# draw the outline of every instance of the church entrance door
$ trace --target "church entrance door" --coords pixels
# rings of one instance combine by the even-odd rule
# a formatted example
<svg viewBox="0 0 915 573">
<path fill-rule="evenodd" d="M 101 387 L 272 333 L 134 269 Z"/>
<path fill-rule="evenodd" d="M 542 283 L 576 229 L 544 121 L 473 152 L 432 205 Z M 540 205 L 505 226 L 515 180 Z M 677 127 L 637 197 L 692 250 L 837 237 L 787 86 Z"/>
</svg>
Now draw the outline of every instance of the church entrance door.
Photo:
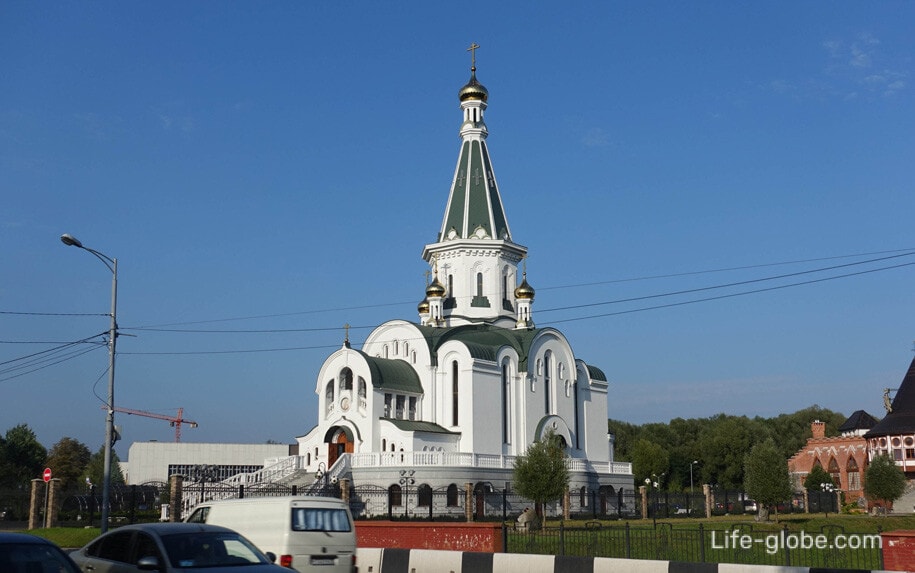
<svg viewBox="0 0 915 573">
<path fill-rule="evenodd" d="M 353 443 L 349 440 L 345 431 L 339 428 L 328 445 L 328 468 L 332 467 L 339 457 L 345 453 L 353 453 Z"/>
</svg>

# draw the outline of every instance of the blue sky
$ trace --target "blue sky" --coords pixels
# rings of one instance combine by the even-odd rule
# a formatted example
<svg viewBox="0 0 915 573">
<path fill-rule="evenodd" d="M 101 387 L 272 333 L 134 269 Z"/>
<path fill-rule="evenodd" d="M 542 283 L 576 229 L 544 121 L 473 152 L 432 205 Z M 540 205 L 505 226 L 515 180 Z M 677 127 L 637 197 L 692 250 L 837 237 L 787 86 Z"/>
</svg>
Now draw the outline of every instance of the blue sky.
<svg viewBox="0 0 915 573">
<path fill-rule="evenodd" d="M 611 381 L 609 416 L 636 423 L 727 413 L 770 416 L 816 404 L 849 414 L 859 407 L 881 417 L 883 387 L 897 387 L 912 357 L 915 266 L 915 248 L 911 221 L 915 206 L 914 4 L 907 2 L 580 2 L 576 3 L 300 2 L 6 2 L 0 4 L 0 244 L 0 431 L 26 421 L 47 447 L 67 435 L 98 449 L 104 436 L 105 348 L 56 364 L 21 368 L 21 357 L 106 331 L 111 275 L 91 254 L 60 244 L 64 232 L 119 261 L 117 405 L 172 416 L 179 407 L 201 427 L 183 430 L 183 441 L 290 442 L 316 424 L 315 377 L 325 356 L 341 345 L 346 322 L 357 346 L 374 326 L 394 317 L 414 320 L 425 282 L 421 251 L 438 233 L 459 148 L 458 90 L 469 79 L 469 43 L 477 42 L 478 79 L 489 89 L 488 142 L 514 239 L 529 248 L 528 279 L 537 290 L 533 320 L 564 330 L 579 357 L 602 368 Z M 131 441 L 175 439 L 166 421 L 120 415 L 122 459 Z M 616 301 L 763 279 L 853 263 L 846 268 L 629 302 Z M 644 311 L 644 309 L 778 286 L 775 290 Z M 863 271 L 872 272 L 792 287 L 787 285 Z"/>
</svg>

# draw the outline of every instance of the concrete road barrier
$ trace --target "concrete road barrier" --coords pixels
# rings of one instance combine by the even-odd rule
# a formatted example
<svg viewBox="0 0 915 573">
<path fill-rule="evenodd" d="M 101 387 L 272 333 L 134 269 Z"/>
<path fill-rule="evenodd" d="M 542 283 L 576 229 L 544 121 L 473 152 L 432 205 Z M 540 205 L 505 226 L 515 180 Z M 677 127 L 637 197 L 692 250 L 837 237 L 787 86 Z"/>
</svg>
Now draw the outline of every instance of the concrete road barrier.
<svg viewBox="0 0 915 573">
<path fill-rule="evenodd" d="M 665 561 L 520 554 L 401 549 L 358 548 L 357 553 L 357 563 L 360 573 L 853 573 L 848 570 L 821 568 L 705 563 L 689 563 Z M 882 573 L 856 570 L 854 573 Z"/>
</svg>

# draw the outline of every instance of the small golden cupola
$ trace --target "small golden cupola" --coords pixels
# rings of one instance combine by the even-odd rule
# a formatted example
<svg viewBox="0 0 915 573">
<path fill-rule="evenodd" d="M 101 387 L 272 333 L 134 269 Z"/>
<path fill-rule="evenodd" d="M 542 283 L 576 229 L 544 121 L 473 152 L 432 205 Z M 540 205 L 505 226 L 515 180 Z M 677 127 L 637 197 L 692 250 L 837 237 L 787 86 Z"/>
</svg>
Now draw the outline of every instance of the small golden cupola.
<svg viewBox="0 0 915 573">
<path fill-rule="evenodd" d="M 515 289 L 514 293 L 517 304 L 516 329 L 526 329 L 533 328 L 534 324 L 532 320 L 532 305 L 536 291 L 529 284 L 526 279 L 526 272 L 524 270 L 522 283 Z"/>
<path fill-rule="evenodd" d="M 426 290 L 427 302 L 429 298 L 439 298 L 443 297 L 446 291 L 445 287 L 441 283 L 436 276 L 432 282 L 427 286 Z"/>
<path fill-rule="evenodd" d="M 476 70 L 475 65 L 471 69 L 471 77 L 467 84 L 460 89 L 459 94 L 459 99 L 462 103 L 467 100 L 480 100 L 487 103 L 488 97 L 488 91 L 476 78 L 475 74 Z"/>
<path fill-rule="evenodd" d="M 533 300 L 535 295 L 535 291 L 533 287 L 530 286 L 526 279 L 526 272 L 523 272 L 523 278 L 522 283 L 515 290 L 515 298 L 525 300 Z"/>
<path fill-rule="evenodd" d="M 424 298 L 417 306 L 417 310 L 421 318 L 422 317 L 428 315 L 430 310 L 430 304 L 428 298 Z"/>
</svg>

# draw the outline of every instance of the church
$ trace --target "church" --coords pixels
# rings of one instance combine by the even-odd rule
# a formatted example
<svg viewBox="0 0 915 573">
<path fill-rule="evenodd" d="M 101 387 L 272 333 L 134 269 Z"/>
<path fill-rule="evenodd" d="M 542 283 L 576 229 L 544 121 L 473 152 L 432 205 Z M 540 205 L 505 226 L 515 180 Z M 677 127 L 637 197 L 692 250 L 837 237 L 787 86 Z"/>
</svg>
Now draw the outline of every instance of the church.
<svg viewBox="0 0 915 573">
<path fill-rule="evenodd" d="M 317 377 L 318 425 L 296 440 L 303 469 L 334 481 L 346 478 L 355 486 L 370 484 L 387 488 L 406 483 L 441 489 L 474 485 L 511 490 L 515 457 L 524 455 L 529 446 L 552 431 L 563 442 L 569 463 L 571 492 L 600 491 L 606 495 L 634 489 L 630 463 L 614 462 L 612 436 L 608 434 L 608 378 L 600 368 L 577 358 L 568 339 L 556 328 L 536 327 L 534 309 L 535 292 L 525 273 L 526 247 L 514 240 L 487 145 L 488 130 L 484 118 L 490 93 L 477 79 L 475 57 L 469 81 L 458 92 L 461 112 L 460 149 L 436 240 L 424 246 L 421 257 L 429 264 L 428 283 L 419 300 L 416 320 L 390 320 L 373 329 L 359 350 L 347 340 L 323 362 Z"/>
</svg>

